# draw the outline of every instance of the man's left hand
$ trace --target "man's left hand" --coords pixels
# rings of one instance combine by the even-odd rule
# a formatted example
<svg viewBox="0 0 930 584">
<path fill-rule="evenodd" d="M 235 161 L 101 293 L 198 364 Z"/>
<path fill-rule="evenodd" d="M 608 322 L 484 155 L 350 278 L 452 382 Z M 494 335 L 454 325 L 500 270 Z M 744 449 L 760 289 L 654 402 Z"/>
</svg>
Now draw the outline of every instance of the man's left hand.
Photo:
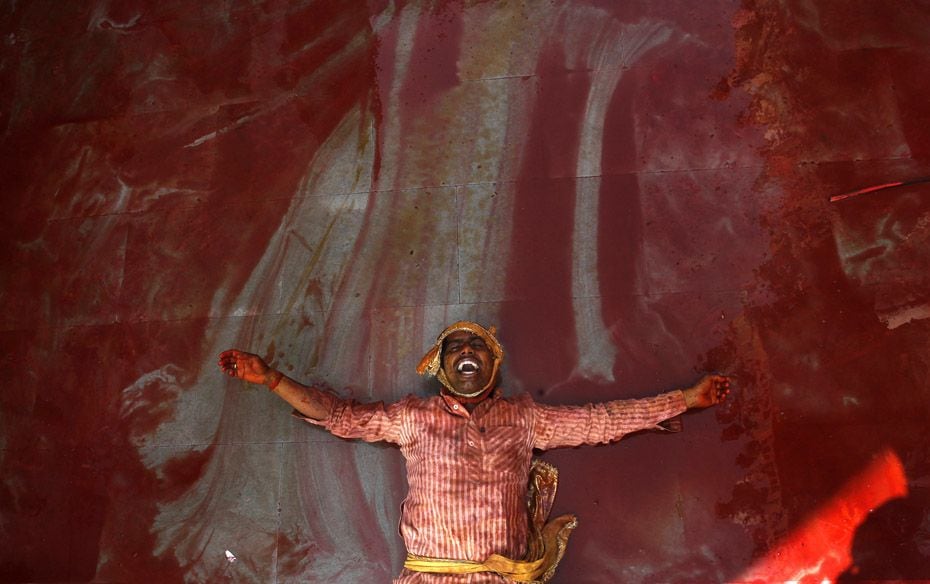
<svg viewBox="0 0 930 584">
<path fill-rule="evenodd" d="M 705 408 L 719 403 L 725 400 L 729 393 L 730 381 L 728 377 L 721 375 L 707 375 L 696 384 L 688 389 L 683 390 L 688 409 L 697 408 Z"/>
</svg>

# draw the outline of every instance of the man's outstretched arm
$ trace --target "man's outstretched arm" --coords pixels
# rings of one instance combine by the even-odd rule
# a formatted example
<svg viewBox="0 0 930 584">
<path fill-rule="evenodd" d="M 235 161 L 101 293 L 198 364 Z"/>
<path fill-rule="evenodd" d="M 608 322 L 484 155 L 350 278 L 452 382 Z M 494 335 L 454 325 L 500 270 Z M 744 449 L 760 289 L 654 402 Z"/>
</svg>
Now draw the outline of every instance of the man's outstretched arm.
<svg viewBox="0 0 930 584">
<path fill-rule="evenodd" d="M 682 390 L 675 390 L 651 398 L 618 400 L 574 406 L 551 406 L 534 403 L 534 447 L 544 450 L 560 447 L 599 444 L 618 440 L 628 433 L 646 429 L 656 428 L 659 423 L 690 409 L 705 408 L 722 402 L 729 392 L 729 378 L 719 375 L 708 375 L 692 386 Z"/>
<path fill-rule="evenodd" d="M 317 388 L 303 385 L 289 378 L 266 364 L 262 358 L 257 355 L 234 349 L 220 353 L 218 364 L 221 370 L 228 375 L 252 383 L 264 385 L 287 402 L 300 413 L 315 420 L 325 421 L 329 416 L 333 406 L 334 397 Z"/>
</svg>

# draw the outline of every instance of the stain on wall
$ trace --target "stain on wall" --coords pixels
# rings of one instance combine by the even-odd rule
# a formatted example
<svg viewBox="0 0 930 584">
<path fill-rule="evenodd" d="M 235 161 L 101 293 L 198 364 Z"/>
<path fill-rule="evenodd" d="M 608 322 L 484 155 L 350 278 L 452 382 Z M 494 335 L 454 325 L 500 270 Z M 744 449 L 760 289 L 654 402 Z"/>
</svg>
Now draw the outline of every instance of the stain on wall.
<svg viewBox="0 0 930 584">
<path fill-rule="evenodd" d="M 0 180 L 6 221 L 0 236 L 0 496 L 0 581 L 388 582 L 405 554 L 396 527 L 406 484 L 400 454 L 391 447 L 342 441 L 294 420 L 274 395 L 221 377 L 213 364 L 219 351 L 232 346 L 254 350 L 296 379 L 318 381 L 357 399 L 388 400 L 435 391 L 413 368 L 444 324 L 465 317 L 498 326 L 507 354 L 505 386 L 554 404 L 637 397 L 687 385 L 708 369 L 730 373 L 736 382 L 729 404 L 686 416 L 680 435 L 640 434 L 615 445 L 546 453 L 563 474 L 555 512 L 575 512 L 581 520 L 555 582 L 801 581 L 930 578 L 930 455 L 927 444 L 930 301 L 930 198 L 927 185 L 905 186 L 829 202 L 830 195 L 930 175 L 928 72 L 930 9 L 923 3 L 725 1 L 417 2 L 146 2 L 101 0 L 77 5 L 55 2 L 6 3 L 0 10 Z"/>
</svg>

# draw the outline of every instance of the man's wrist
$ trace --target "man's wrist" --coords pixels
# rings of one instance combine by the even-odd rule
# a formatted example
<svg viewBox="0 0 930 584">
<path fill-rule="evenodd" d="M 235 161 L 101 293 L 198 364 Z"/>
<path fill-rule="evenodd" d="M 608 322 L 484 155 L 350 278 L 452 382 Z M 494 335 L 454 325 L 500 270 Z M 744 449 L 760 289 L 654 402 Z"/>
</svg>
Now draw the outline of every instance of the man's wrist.
<svg viewBox="0 0 930 584">
<path fill-rule="evenodd" d="M 284 376 L 279 370 L 272 369 L 266 374 L 264 383 L 268 388 L 269 390 L 274 391 Z"/>
<path fill-rule="evenodd" d="M 695 407 L 696 403 L 696 399 L 695 392 L 693 387 L 689 387 L 681 390 L 684 396 L 685 404 L 688 409 Z"/>
</svg>

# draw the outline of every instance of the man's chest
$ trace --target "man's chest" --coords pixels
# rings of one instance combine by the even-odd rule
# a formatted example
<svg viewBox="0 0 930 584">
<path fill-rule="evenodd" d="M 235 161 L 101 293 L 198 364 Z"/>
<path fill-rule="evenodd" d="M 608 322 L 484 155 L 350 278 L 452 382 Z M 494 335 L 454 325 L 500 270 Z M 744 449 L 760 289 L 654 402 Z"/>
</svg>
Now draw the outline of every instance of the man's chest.
<svg viewBox="0 0 930 584">
<path fill-rule="evenodd" d="M 524 473 L 532 454 L 531 421 L 525 413 L 516 408 L 498 404 L 503 407 L 476 408 L 470 415 L 466 412 L 460 413 L 439 408 L 419 412 L 410 419 L 410 440 L 401 448 L 405 456 L 413 464 L 427 462 L 434 467 L 469 467 L 473 472 L 483 473 L 488 471 Z"/>
</svg>

